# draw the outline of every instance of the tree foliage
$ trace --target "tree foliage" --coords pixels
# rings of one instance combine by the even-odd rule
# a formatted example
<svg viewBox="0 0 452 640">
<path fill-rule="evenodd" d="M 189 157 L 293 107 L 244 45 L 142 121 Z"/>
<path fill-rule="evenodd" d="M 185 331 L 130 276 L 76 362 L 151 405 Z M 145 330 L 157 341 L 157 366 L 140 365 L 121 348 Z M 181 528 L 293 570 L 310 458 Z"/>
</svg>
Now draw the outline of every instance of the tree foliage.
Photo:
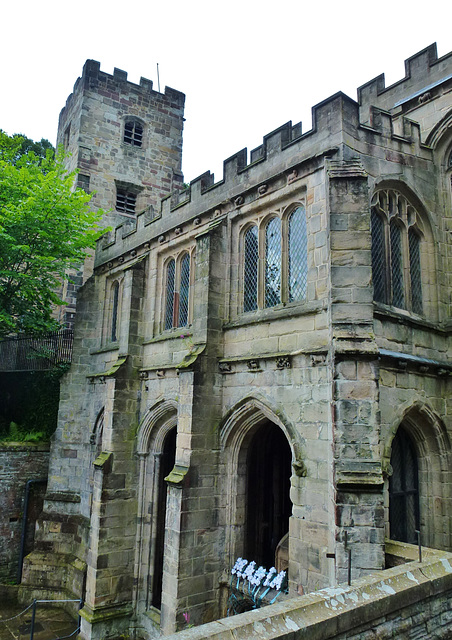
<svg viewBox="0 0 452 640">
<path fill-rule="evenodd" d="M 14 134 L 12 137 L 13 142 L 18 142 L 17 153 L 17 157 L 16 161 L 23 156 L 31 152 L 42 160 L 46 159 L 49 151 L 50 151 L 53 157 L 55 153 L 55 150 L 52 144 L 48 140 L 43 138 L 39 141 L 35 141 L 22 134 Z"/>
<path fill-rule="evenodd" d="M 45 156 L 29 151 L 20 136 L 10 137 L 0 131 L 0 337 L 19 332 L 34 333 L 56 329 L 56 324 L 52 317 L 52 305 L 64 304 L 56 295 L 63 281 L 69 279 L 68 271 L 81 265 L 88 249 L 94 246 L 96 240 L 105 230 L 97 226 L 103 211 L 92 212 L 89 205 L 92 196 L 79 189 L 73 189 L 76 174 L 66 172 L 59 156 L 55 159 L 52 149 L 45 150 Z"/>
</svg>

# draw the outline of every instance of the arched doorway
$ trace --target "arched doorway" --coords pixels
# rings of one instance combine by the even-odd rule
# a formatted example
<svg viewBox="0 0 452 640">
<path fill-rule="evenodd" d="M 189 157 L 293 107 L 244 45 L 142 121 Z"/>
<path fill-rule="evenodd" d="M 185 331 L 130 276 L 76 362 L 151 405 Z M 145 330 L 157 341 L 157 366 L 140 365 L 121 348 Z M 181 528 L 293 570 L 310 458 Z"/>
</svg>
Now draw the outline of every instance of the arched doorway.
<svg viewBox="0 0 452 640">
<path fill-rule="evenodd" d="M 175 463 L 177 430 L 174 426 L 166 435 L 164 441 L 159 468 L 159 472 L 157 492 L 157 508 L 155 550 L 152 584 L 151 604 L 159 610 L 161 607 L 164 552 L 165 525 L 166 517 L 167 495 L 167 486 L 165 479 L 169 474 L 173 468 Z"/>
<path fill-rule="evenodd" d="M 288 532 L 292 506 L 290 498 L 290 486 L 292 454 L 286 436 L 280 428 L 270 421 L 266 421 L 257 428 L 249 442 L 247 457 L 246 504 L 245 554 L 248 559 L 268 568 L 275 565 L 275 553 L 279 542 Z"/>
<path fill-rule="evenodd" d="M 419 506 L 419 488 L 418 457 L 412 440 L 402 425 L 398 430 L 393 440 L 391 457 L 392 475 L 389 481 L 389 509 L 390 537 L 396 540 L 409 543 L 417 543 L 416 531 L 420 529 Z"/>
</svg>

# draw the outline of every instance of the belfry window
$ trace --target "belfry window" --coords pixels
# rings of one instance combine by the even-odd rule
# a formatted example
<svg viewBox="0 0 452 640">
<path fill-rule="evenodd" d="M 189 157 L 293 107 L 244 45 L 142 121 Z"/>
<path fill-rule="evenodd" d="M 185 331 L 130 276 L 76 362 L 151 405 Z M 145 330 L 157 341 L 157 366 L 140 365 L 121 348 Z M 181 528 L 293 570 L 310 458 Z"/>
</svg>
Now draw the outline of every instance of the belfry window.
<svg viewBox="0 0 452 640">
<path fill-rule="evenodd" d="M 137 121 L 131 121 L 125 122 L 124 133 L 124 142 L 133 146 L 141 147 L 143 138 L 143 126 Z"/>
<path fill-rule="evenodd" d="M 307 291 L 307 230 L 305 208 L 301 204 L 287 213 L 287 209 L 282 215 L 274 215 L 259 225 L 255 224 L 249 225 L 243 235 L 242 242 L 243 247 L 242 298 L 243 311 L 248 312 L 263 308 L 269 308 L 284 303 L 305 300 Z"/>
<path fill-rule="evenodd" d="M 176 259 L 172 258 L 167 262 L 165 270 L 165 286 L 164 329 L 166 330 L 178 327 L 183 327 L 188 326 L 190 319 L 190 286 L 191 256 L 186 252 Z"/>
<path fill-rule="evenodd" d="M 371 214 L 371 236 L 372 272 L 374 291 L 374 300 L 402 309 L 406 309 L 421 315 L 423 311 L 422 296 L 422 273 L 421 266 L 422 224 L 418 213 L 403 195 L 393 190 L 381 190 L 376 193 L 372 201 Z"/>
<path fill-rule="evenodd" d="M 135 193 L 121 189 L 117 189 L 116 207 L 116 211 L 127 214 L 131 215 L 135 214 L 136 206 L 136 200 L 137 196 Z"/>
</svg>

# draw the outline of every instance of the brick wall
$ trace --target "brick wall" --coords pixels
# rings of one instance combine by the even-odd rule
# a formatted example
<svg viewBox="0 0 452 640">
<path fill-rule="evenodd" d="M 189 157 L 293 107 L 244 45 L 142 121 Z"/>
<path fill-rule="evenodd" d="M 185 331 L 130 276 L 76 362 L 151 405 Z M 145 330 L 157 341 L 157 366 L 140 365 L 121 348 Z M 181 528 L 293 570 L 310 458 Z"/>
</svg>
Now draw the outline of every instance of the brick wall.
<svg viewBox="0 0 452 640">
<path fill-rule="evenodd" d="M 24 500 L 27 481 L 46 478 L 49 464 L 49 445 L 45 443 L 38 444 L 22 443 L 1 443 L 0 449 L 0 581 L 13 580 L 17 577 L 20 549 Z M 26 531 L 26 538 L 25 553 L 30 552 L 33 544 L 35 522 L 41 512 L 46 483 L 30 485 L 30 498 L 28 512 L 28 525 Z"/>
</svg>

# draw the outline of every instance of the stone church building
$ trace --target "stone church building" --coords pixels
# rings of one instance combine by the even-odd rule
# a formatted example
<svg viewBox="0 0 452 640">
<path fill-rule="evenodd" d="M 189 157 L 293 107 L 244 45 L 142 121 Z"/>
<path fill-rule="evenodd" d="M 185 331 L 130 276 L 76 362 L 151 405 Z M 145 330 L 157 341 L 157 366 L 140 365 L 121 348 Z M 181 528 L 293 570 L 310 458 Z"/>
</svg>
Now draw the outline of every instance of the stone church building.
<svg viewBox="0 0 452 640">
<path fill-rule="evenodd" d="M 353 579 L 385 566 L 385 537 L 415 543 L 419 529 L 423 545 L 452 550 L 452 359 L 451 321 L 452 247 L 452 53 L 438 59 L 434 44 L 405 61 L 405 77 L 387 88 L 382 74 L 359 88 L 357 102 L 340 92 L 312 108 L 313 126 L 308 132 L 290 122 L 265 136 L 262 145 L 247 154 L 246 148 L 224 161 L 224 177 L 216 183 L 210 171 L 184 186 L 181 168 L 184 95 L 169 88 L 159 94 L 148 80 L 130 84 L 126 72 L 103 73 L 96 62 L 88 60 L 61 114 L 58 139 L 71 154 L 71 168 L 79 167 L 79 185 L 96 192 L 93 204 L 111 210 L 108 222 L 116 227 L 99 241 L 91 276 L 78 292 L 73 364 L 62 385 L 59 424 L 53 441 L 47 495 L 36 534 L 36 549 L 25 561 L 22 592 L 83 598 L 81 638 L 105 638 L 128 634 L 150 638 L 171 633 L 182 625 L 184 612 L 195 625 L 224 616 L 230 570 L 238 556 L 287 569 L 292 596 L 346 581 L 350 547 Z"/>
</svg>

